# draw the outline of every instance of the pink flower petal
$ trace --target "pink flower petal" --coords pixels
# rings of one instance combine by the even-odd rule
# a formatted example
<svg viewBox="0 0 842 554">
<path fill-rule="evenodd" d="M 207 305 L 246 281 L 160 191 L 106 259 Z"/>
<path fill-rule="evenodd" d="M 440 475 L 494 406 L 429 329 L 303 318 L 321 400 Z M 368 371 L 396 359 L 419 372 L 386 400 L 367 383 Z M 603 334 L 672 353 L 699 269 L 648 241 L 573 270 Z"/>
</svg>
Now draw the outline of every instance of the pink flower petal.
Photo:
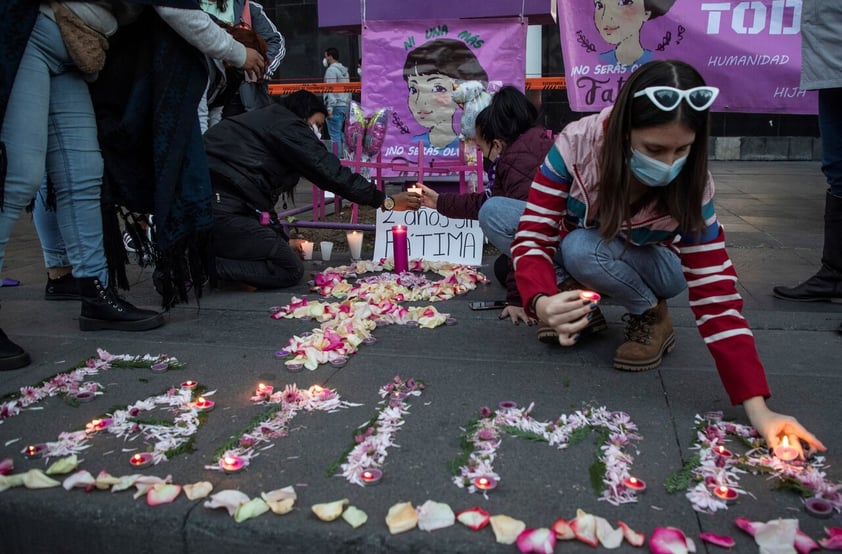
<svg viewBox="0 0 842 554">
<path fill-rule="evenodd" d="M 799 529 L 796 532 L 794 545 L 798 554 L 808 554 L 815 550 L 820 550 L 821 548 L 818 543 Z"/>
<path fill-rule="evenodd" d="M 720 535 L 712 533 L 700 533 L 699 537 L 702 541 L 724 548 L 733 548 L 736 544 L 735 540 L 729 536 Z"/>
<path fill-rule="evenodd" d="M 173 502 L 180 493 L 182 488 L 181 485 L 161 483 L 159 483 L 152 486 L 147 493 L 147 504 L 150 506 L 156 506 L 160 504 Z"/>
<path fill-rule="evenodd" d="M 834 550 L 838 551 L 842 550 L 842 534 L 838 534 L 827 537 L 821 539 L 817 542 L 821 545 L 821 547 L 827 550 Z"/>
<path fill-rule="evenodd" d="M 516 540 L 518 548 L 522 553 L 549 554 L 553 554 L 556 541 L 555 533 L 545 528 L 537 529 L 526 529 L 519 534 Z"/>
<path fill-rule="evenodd" d="M 842 536 L 842 528 L 833 527 L 831 528 L 825 528 L 825 531 L 828 535 L 830 537 Z"/>
<path fill-rule="evenodd" d="M 562 518 L 558 518 L 553 524 L 551 528 L 555 533 L 557 539 L 564 540 L 570 540 L 576 538 L 575 533 L 570 523 L 566 520 Z"/>
<path fill-rule="evenodd" d="M 639 547 L 643 545 L 645 541 L 645 535 L 632 529 L 626 524 L 622 521 L 618 521 L 618 526 L 622 529 L 624 538 L 628 542 L 633 546 Z"/>
<path fill-rule="evenodd" d="M 658 527 L 653 532 L 648 543 L 653 554 L 686 554 L 689 552 L 687 539 L 684 533 L 680 529 L 669 527 Z"/>
<path fill-rule="evenodd" d="M 488 525 L 490 518 L 490 513 L 479 507 L 474 507 L 458 513 L 456 517 L 458 521 L 472 530 L 476 531 L 483 528 Z"/>
<path fill-rule="evenodd" d="M 12 458 L 8 458 L 0 461 L 0 475 L 7 475 L 11 473 L 14 469 L 14 464 Z"/>
<path fill-rule="evenodd" d="M 734 522 L 736 526 L 745 532 L 753 537 L 757 534 L 758 527 L 759 522 L 753 522 L 743 517 L 737 517 Z"/>
</svg>

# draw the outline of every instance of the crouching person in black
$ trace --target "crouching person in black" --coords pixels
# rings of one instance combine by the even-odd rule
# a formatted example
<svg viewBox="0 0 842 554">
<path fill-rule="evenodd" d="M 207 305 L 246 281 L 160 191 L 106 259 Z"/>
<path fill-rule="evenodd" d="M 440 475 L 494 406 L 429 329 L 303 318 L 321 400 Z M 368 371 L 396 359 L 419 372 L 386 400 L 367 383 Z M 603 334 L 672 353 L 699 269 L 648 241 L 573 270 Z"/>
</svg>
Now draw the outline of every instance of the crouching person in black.
<svg viewBox="0 0 842 554">
<path fill-rule="evenodd" d="M 258 288 L 285 288 L 299 283 L 304 271 L 299 252 L 292 248 L 276 217 L 274 207 L 282 194 L 291 192 L 302 176 L 321 188 L 358 204 L 397 210 L 414 210 L 420 208 L 420 194 L 406 192 L 389 197 L 362 176 L 341 165 L 339 159 L 327 150 L 319 138 L 328 111 L 323 101 L 308 91 L 300 90 L 271 105 L 227 119 L 210 128 L 204 136 L 213 189 L 214 222 L 212 240 L 217 278 L 234 281 Z"/>
</svg>

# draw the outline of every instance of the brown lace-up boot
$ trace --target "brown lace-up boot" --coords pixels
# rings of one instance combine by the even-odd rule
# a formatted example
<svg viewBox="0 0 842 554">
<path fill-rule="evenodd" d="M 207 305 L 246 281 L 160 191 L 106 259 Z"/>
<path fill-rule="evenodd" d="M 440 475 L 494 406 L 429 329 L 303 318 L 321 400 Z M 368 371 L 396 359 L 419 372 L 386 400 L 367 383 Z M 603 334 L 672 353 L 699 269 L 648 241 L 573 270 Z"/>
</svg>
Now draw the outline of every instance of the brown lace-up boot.
<svg viewBox="0 0 842 554">
<path fill-rule="evenodd" d="M 659 366 L 665 353 L 669 352 L 674 348 L 675 342 L 673 328 L 666 301 L 659 300 L 658 305 L 639 315 L 625 314 L 622 319 L 626 322 L 625 341 L 616 351 L 614 359 L 614 367 L 621 370 L 632 371 L 643 371 L 653 369 Z"/>
<path fill-rule="evenodd" d="M 589 335 L 604 331 L 607 327 L 607 322 L 599 307 L 591 311 L 591 322 L 582 331 L 582 335 Z M 539 341 L 549 344 L 558 344 L 558 335 L 554 329 L 543 322 L 539 322 L 538 332 L 538 337 Z M 558 292 L 563 292 L 583 289 L 585 288 L 572 277 L 568 277 L 558 285 Z"/>
</svg>

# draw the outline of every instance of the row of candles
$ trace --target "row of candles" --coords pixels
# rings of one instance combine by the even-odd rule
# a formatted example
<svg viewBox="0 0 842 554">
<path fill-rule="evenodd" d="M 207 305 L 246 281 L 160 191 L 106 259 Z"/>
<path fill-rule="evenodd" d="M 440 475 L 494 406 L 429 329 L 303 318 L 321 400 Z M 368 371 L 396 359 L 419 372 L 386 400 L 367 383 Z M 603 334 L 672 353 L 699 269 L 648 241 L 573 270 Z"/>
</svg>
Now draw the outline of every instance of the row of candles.
<svg viewBox="0 0 842 554">
<path fill-rule="evenodd" d="M 811 498 L 805 501 L 805 510 L 815 516 L 821 518 L 831 517 L 833 510 L 832 505 L 822 498 Z M 243 456 L 228 454 L 219 459 L 220 467 L 226 473 L 237 473 L 246 467 L 246 461 Z M 736 502 L 739 494 L 734 488 L 712 481 L 709 485 L 713 495 L 729 504 Z M 779 459 L 786 462 L 795 460 L 798 456 L 798 451 L 789 444 L 788 437 L 784 436 L 781 443 L 774 450 L 774 455 Z M 364 485 L 370 486 L 378 484 L 383 479 L 383 471 L 377 468 L 368 468 L 360 472 L 360 478 Z M 136 468 L 148 467 L 154 463 L 154 455 L 149 452 L 134 453 L 129 459 L 129 463 Z M 472 481 L 476 489 L 486 492 L 495 489 L 498 484 L 497 479 L 492 476 L 477 476 Z M 42 443 L 30 445 L 24 450 L 24 456 L 29 459 L 43 458 L 47 451 L 47 445 Z M 640 494 L 648 488 L 644 480 L 629 475 L 623 481 L 623 486 Z M 94 433 L 107 429 L 114 421 L 108 418 L 93 419 L 86 426 L 86 432 Z M 201 396 L 192 404 L 198 412 L 208 412 L 214 408 L 215 403 Z M 270 397 L 274 390 L 273 386 L 260 382 L 255 389 L 255 395 L 266 398 Z M 726 460 L 734 456 L 724 445 L 717 445 L 713 452 L 721 459 Z M 599 301 L 599 294 L 591 291 L 583 291 L 580 296 L 584 300 Z M 184 390 L 194 390 L 199 384 L 193 380 L 186 380 L 179 386 Z M 83 401 L 94 398 L 94 393 L 85 391 L 77 394 L 77 400 Z M 406 393 L 395 391 L 392 395 L 392 399 L 402 399 Z M 501 409 L 516 407 L 515 403 L 506 402 L 500 404 Z M 80 394 L 85 400 L 79 399 Z"/>
</svg>

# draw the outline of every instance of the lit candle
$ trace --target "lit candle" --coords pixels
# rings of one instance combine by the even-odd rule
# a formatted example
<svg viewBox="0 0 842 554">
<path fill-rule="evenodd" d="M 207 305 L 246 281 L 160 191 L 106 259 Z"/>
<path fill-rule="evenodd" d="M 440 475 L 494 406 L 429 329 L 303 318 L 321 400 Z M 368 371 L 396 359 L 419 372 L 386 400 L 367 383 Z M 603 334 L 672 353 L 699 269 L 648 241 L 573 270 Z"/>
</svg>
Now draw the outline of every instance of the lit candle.
<svg viewBox="0 0 842 554">
<path fill-rule="evenodd" d="M 24 456 L 28 459 L 35 459 L 40 458 L 44 456 L 47 450 L 47 445 L 43 443 L 28 445 L 24 451 Z"/>
<path fill-rule="evenodd" d="M 789 441 L 787 436 L 783 436 L 781 444 L 774 449 L 774 455 L 778 458 L 783 461 L 792 461 L 798 457 L 798 451 L 794 447 L 790 446 Z"/>
<path fill-rule="evenodd" d="M 265 383 L 259 383 L 256 389 L 256 396 L 270 396 L 273 392 L 274 389 L 273 386 L 264 384 Z"/>
<path fill-rule="evenodd" d="M 419 196 L 423 195 L 423 190 L 420 186 L 416 185 L 410 185 L 407 189 L 408 192 L 418 194 Z"/>
<path fill-rule="evenodd" d="M 633 476 L 628 476 L 630 477 L 625 478 L 623 482 L 626 487 L 637 492 L 641 492 L 645 491 L 647 487 L 646 483 L 642 480 Z"/>
<path fill-rule="evenodd" d="M 481 476 L 474 479 L 473 483 L 476 488 L 480 490 L 486 491 L 494 489 L 497 485 L 497 481 L 494 477 L 488 476 Z"/>
<path fill-rule="evenodd" d="M 162 373 L 167 371 L 168 369 L 168 364 L 165 362 L 158 362 L 160 363 L 153 364 L 150 368 L 150 370 L 154 373 Z"/>
<path fill-rule="evenodd" d="M 310 390 L 311 394 L 316 395 L 321 394 L 321 393 L 324 389 L 320 385 L 316 384 L 315 384 L 311 386 Z"/>
<path fill-rule="evenodd" d="M 194 405 L 198 412 L 206 412 L 211 411 L 214 407 L 215 403 L 212 401 L 200 396 L 196 401 Z"/>
<path fill-rule="evenodd" d="M 93 401 L 95 398 L 95 393 L 88 391 L 80 391 L 75 394 L 74 397 L 75 400 L 80 403 L 85 403 Z"/>
<path fill-rule="evenodd" d="M 142 468 L 147 467 L 153 463 L 153 455 L 147 451 L 142 453 L 136 453 L 131 456 L 129 461 L 132 466 L 138 468 Z"/>
<path fill-rule="evenodd" d="M 584 290 L 580 292 L 580 299 L 584 301 L 599 302 L 601 298 L 600 294 L 596 292 Z"/>
<path fill-rule="evenodd" d="M 718 498 L 725 501 L 727 504 L 731 504 L 735 502 L 739 494 L 733 489 L 725 485 L 719 485 L 714 487 L 712 493 Z"/>
<path fill-rule="evenodd" d="M 402 225 L 397 225 L 392 227 L 393 247 L 394 269 L 395 273 L 400 273 L 408 271 L 408 253 L 407 228 Z"/>
<path fill-rule="evenodd" d="M 390 393 L 390 399 L 399 401 L 405 399 L 407 395 L 405 392 L 399 391 L 398 392 L 397 390 Z"/>
<path fill-rule="evenodd" d="M 192 380 L 188 380 L 181 383 L 180 386 L 181 389 L 189 390 L 193 390 L 197 387 L 198 383 Z"/>
<path fill-rule="evenodd" d="M 722 458 L 731 458 L 734 454 L 723 445 L 718 445 L 714 450 L 717 455 Z"/>
<path fill-rule="evenodd" d="M 113 422 L 113 420 L 109 418 L 103 419 L 95 419 L 90 422 L 86 425 L 86 432 L 97 432 L 105 429 L 111 426 Z"/>
<path fill-rule="evenodd" d="M 223 456 L 220 460 L 220 465 L 225 473 L 235 473 L 241 471 L 245 466 L 245 460 L 243 457 L 236 455 L 229 455 L 231 454 Z"/>
<path fill-rule="evenodd" d="M 366 486 L 370 486 L 378 484 L 382 480 L 383 473 L 380 469 L 374 468 L 369 468 L 371 469 L 366 469 L 361 472 L 360 477 L 362 481 Z"/>
<path fill-rule="evenodd" d="M 301 240 L 300 244 L 302 251 L 304 260 L 312 260 L 313 254 L 313 246 L 314 248 L 313 242 L 305 240 Z"/>
<path fill-rule="evenodd" d="M 811 515 L 820 519 L 830 518 L 833 513 L 833 508 L 832 504 L 823 498 L 814 497 L 805 500 L 805 510 Z"/>
<path fill-rule="evenodd" d="M 363 232 L 354 230 L 346 232 L 346 238 L 349 246 L 350 256 L 352 260 L 357 260 L 361 259 L 361 254 L 363 242 Z"/>
</svg>

